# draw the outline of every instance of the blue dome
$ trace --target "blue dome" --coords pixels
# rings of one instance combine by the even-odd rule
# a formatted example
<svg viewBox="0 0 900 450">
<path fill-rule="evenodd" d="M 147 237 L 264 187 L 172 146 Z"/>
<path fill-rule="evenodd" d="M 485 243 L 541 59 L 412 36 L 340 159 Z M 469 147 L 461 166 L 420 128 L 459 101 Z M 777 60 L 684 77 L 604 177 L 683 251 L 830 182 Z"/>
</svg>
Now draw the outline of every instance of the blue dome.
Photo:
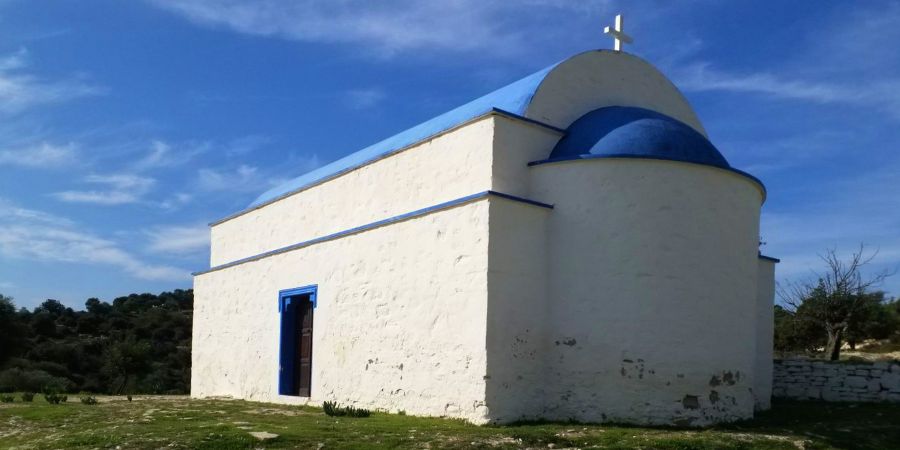
<svg viewBox="0 0 900 450">
<path fill-rule="evenodd" d="M 606 157 L 629 157 L 671 160 L 695 163 L 730 169 L 729 163 L 708 139 L 689 126 L 675 119 L 651 110 L 633 107 L 613 106 L 598 109 L 584 115 L 569 126 L 566 135 L 559 141 L 546 162 L 565 160 Z"/>
</svg>

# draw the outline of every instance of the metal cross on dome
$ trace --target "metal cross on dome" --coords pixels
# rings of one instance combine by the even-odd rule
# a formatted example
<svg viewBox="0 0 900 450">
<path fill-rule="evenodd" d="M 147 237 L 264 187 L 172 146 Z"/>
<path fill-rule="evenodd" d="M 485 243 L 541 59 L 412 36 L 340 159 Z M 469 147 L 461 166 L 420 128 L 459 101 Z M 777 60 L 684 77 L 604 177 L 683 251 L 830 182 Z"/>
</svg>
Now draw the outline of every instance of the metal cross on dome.
<svg viewBox="0 0 900 450">
<path fill-rule="evenodd" d="M 607 26 L 604 29 L 604 34 L 610 34 L 614 39 L 614 51 L 622 51 L 622 42 L 629 44 L 634 41 L 631 37 L 624 33 L 623 28 L 623 22 L 622 15 L 620 14 L 615 16 L 615 24 L 614 28 Z"/>
</svg>

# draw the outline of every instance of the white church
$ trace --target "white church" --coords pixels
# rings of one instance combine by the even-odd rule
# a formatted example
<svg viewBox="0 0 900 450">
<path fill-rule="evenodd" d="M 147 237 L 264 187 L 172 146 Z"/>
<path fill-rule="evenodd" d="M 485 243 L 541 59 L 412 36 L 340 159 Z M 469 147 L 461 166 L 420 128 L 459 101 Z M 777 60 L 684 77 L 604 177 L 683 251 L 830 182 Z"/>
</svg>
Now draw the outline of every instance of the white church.
<svg viewBox="0 0 900 450">
<path fill-rule="evenodd" d="M 698 426 L 747 418 L 770 405 L 775 259 L 759 255 L 759 219 L 766 192 L 760 180 L 731 166 L 708 138 L 702 123 L 678 89 L 651 64 L 627 52 L 598 50 L 579 54 L 266 192 L 246 209 L 211 224 L 211 268 L 196 274 L 191 393 L 194 397 L 224 396 L 265 402 L 315 404 L 327 401 L 385 411 L 460 418 L 479 424 L 538 419 Z"/>
</svg>

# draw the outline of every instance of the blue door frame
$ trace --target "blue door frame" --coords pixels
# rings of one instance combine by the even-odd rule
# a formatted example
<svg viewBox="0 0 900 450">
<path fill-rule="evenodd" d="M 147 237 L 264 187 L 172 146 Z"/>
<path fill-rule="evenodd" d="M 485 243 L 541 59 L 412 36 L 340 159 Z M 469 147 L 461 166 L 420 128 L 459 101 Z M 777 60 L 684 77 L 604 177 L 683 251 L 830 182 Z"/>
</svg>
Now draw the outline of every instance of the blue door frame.
<svg viewBox="0 0 900 450">
<path fill-rule="evenodd" d="M 317 285 L 311 285 L 302 287 L 279 291 L 278 306 L 280 321 L 279 352 L 279 360 L 278 389 L 279 395 L 295 395 L 296 389 L 295 383 L 296 378 L 294 374 L 296 357 L 298 351 L 296 337 L 297 333 L 295 317 L 297 313 L 296 308 L 299 301 L 308 299 L 315 309 L 317 300 Z"/>
</svg>

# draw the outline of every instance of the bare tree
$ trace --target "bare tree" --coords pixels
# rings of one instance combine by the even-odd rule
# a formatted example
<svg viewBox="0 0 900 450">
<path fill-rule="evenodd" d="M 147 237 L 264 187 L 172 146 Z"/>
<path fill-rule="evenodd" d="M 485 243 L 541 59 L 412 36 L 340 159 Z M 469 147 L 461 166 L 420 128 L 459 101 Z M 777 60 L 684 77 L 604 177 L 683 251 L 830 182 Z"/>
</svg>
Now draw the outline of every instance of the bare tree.
<svg viewBox="0 0 900 450">
<path fill-rule="evenodd" d="M 816 282 L 789 283 L 785 286 L 778 286 L 779 295 L 784 302 L 800 320 L 813 320 L 824 328 L 827 334 L 825 353 L 830 360 L 839 360 L 841 346 L 851 324 L 858 314 L 862 314 L 867 306 L 867 294 L 871 288 L 881 283 L 895 272 L 886 270 L 867 277 L 862 276 L 862 268 L 871 262 L 877 254 L 877 250 L 866 256 L 865 246 L 861 244 L 858 251 L 852 254 L 848 261 L 841 260 L 834 249 L 827 250 L 824 255 L 819 255 L 827 267 L 823 273 L 816 273 Z"/>
</svg>

